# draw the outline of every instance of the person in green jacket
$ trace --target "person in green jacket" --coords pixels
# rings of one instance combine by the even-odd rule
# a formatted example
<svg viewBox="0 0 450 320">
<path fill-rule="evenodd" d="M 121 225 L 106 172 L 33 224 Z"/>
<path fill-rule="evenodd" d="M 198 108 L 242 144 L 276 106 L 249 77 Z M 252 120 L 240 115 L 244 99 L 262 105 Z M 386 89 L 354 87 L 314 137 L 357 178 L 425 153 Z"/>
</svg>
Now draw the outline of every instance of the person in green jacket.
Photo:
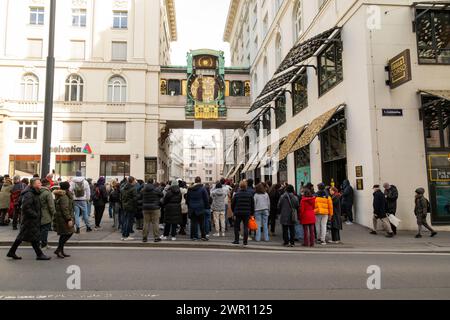
<svg viewBox="0 0 450 320">
<path fill-rule="evenodd" d="M 64 253 L 64 245 L 71 237 L 75 231 L 74 224 L 75 219 L 74 212 L 74 208 L 73 195 L 70 191 L 70 182 L 61 182 L 60 185 L 60 190 L 56 190 L 52 193 L 55 195 L 55 202 L 56 212 L 54 218 L 54 225 L 57 233 L 60 237 L 58 247 L 55 252 L 58 258 L 66 258 L 71 256 Z"/>
<path fill-rule="evenodd" d="M 3 184 L 0 188 L 0 226 L 7 226 L 9 223 L 8 211 L 10 207 L 10 202 L 11 194 L 13 186 L 11 179 L 7 178 Z"/>
<path fill-rule="evenodd" d="M 48 234 L 51 229 L 52 225 L 53 218 L 55 214 L 55 204 L 53 196 L 50 190 L 50 181 L 46 179 L 41 179 L 42 186 L 40 190 L 40 196 L 39 196 L 41 204 L 41 215 L 40 238 L 41 249 L 51 249 L 48 245 Z"/>
</svg>

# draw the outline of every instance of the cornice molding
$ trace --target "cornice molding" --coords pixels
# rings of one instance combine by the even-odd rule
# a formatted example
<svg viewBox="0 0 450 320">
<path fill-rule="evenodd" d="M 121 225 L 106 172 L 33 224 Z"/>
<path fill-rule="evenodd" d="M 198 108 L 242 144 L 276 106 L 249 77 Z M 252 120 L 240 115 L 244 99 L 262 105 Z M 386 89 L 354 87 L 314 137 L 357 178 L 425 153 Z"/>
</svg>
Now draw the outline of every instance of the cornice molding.
<svg viewBox="0 0 450 320">
<path fill-rule="evenodd" d="M 223 39 L 226 43 L 230 41 L 230 36 L 234 25 L 238 10 L 241 0 L 231 0 L 225 27 Z"/>
<path fill-rule="evenodd" d="M 171 40 L 173 41 L 177 41 L 177 29 L 176 12 L 175 7 L 174 0 L 167 0 L 165 1 L 166 5 L 166 8 L 168 16 L 170 29 L 171 36 Z"/>
</svg>

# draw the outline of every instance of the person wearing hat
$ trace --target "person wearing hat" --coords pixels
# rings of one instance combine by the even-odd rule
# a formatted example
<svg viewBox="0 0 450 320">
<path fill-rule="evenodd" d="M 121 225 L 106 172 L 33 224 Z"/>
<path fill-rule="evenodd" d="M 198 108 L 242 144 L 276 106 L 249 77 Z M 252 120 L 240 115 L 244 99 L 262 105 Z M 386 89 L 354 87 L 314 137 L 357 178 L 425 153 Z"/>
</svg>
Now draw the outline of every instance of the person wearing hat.
<svg viewBox="0 0 450 320">
<path fill-rule="evenodd" d="M 71 256 L 64 253 L 64 245 L 71 237 L 75 231 L 74 224 L 75 220 L 74 211 L 74 198 L 72 192 L 68 189 L 70 189 L 70 182 L 60 182 L 60 190 L 52 191 L 55 196 L 55 205 L 56 211 L 53 222 L 57 233 L 60 237 L 59 238 L 58 248 L 56 249 L 55 254 L 59 258 L 66 258 Z"/>
<path fill-rule="evenodd" d="M 384 228 L 387 232 L 386 237 L 391 238 L 395 235 L 392 233 L 391 225 L 386 213 L 386 202 L 384 193 L 380 189 L 380 185 L 374 185 L 373 188 L 374 193 L 373 194 L 373 228 L 370 233 L 371 234 L 376 235 L 377 225 L 378 220 L 382 221 Z"/>
<path fill-rule="evenodd" d="M 418 234 L 414 238 L 422 238 L 421 232 L 422 226 L 428 229 L 431 233 L 431 238 L 438 234 L 428 225 L 427 220 L 427 215 L 429 211 L 430 204 L 429 206 L 429 200 L 424 197 L 425 192 L 424 188 L 417 188 L 415 191 L 415 207 L 414 212 L 416 216 L 418 227 Z"/>
</svg>

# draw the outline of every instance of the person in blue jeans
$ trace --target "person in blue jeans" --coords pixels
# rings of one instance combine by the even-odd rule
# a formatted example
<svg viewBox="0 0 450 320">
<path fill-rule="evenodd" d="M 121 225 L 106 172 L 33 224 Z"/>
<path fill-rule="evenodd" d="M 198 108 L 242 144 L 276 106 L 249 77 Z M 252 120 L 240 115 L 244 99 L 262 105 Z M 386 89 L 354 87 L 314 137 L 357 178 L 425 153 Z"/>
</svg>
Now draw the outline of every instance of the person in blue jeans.
<svg viewBox="0 0 450 320">
<path fill-rule="evenodd" d="M 80 216 L 82 216 L 88 232 L 92 231 L 89 222 L 88 202 L 90 201 L 91 197 L 91 190 L 88 182 L 82 175 L 81 171 L 76 171 L 76 177 L 73 177 L 70 183 L 70 190 L 74 196 L 74 209 L 76 229 L 76 233 L 79 234 L 80 232 Z"/>
<path fill-rule="evenodd" d="M 261 183 L 256 186 L 256 192 L 254 196 L 255 206 L 255 217 L 258 227 L 256 231 L 256 235 L 255 239 L 257 242 L 261 241 L 261 229 L 263 229 L 264 235 L 264 239 L 266 242 L 269 241 L 268 222 L 270 207 L 270 198 L 266 191 L 265 186 Z"/>
</svg>

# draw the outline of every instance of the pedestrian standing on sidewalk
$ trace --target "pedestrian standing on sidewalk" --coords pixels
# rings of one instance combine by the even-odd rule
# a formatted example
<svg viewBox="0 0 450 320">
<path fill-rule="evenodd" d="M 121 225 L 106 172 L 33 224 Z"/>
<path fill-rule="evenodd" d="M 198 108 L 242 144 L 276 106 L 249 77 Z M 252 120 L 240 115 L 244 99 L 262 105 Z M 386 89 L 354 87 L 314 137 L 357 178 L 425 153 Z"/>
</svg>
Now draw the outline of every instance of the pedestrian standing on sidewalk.
<svg viewBox="0 0 450 320">
<path fill-rule="evenodd" d="M 271 204 L 269 195 L 267 194 L 266 189 L 263 183 L 260 183 L 256 186 L 254 198 L 255 204 L 255 217 L 258 228 L 257 228 L 255 240 L 260 243 L 261 239 L 261 229 L 263 229 L 264 235 L 264 239 L 266 242 L 270 241 L 269 235 L 268 226 L 269 213 Z"/>
<path fill-rule="evenodd" d="M 200 226 L 201 236 L 201 240 L 206 241 L 210 240 L 206 237 L 205 224 L 205 211 L 209 206 L 209 197 L 207 192 L 202 183 L 200 177 L 196 177 L 194 185 L 189 188 L 186 196 L 186 200 L 188 207 L 189 216 L 191 220 L 191 229 L 190 234 L 191 240 L 198 240 L 198 229 Z"/>
<path fill-rule="evenodd" d="M 314 247 L 315 241 L 315 229 L 316 217 L 314 209 L 315 209 L 315 197 L 313 197 L 309 189 L 305 188 L 302 196 L 299 213 L 300 212 L 299 220 L 303 227 L 304 231 L 304 241 L 303 246 L 308 247 Z"/>
<path fill-rule="evenodd" d="M 105 185 L 105 179 L 104 177 L 100 177 L 95 185 L 94 192 L 92 196 L 93 206 L 94 204 L 95 216 L 95 226 L 94 230 L 97 231 L 101 229 L 101 223 L 103 216 L 106 204 L 108 201 L 108 194 Z"/>
<path fill-rule="evenodd" d="M 140 179 L 138 179 L 136 184 L 136 188 L 138 196 L 138 203 L 137 212 L 135 217 L 136 223 L 136 229 L 140 231 L 142 231 L 144 222 L 143 219 L 144 217 L 143 216 L 142 201 L 141 192 L 145 185 L 144 181 Z"/>
<path fill-rule="evenodd" d="M 8 212 L 10 207 L 11 201 L 11 196 L 13 188 L 13 184 L 11 180 L 12 179 L 6 178 L 8 179 L 4 179 L 3 185 L 0 188 L 0 226 L 7 226 L 9 223 L 9 219 Z"/>
<path fill-rule="evenodd" d="M 427 220 L 427 215 L 431 210 L 429 200 L 424 197 L 425 189 L 423 188 L 417 188 L 415 191 L 415 206 L 414 213 L 416 217 L 417 221 L 418 229 L 418 234 L 414 238 L 422 238 L 421 232 L 422 226 L 429 230 L 431 233 L 431 238 L 438 234 L 428 225 Z"/>
<path fill-rule="evenodd" d="M 280 198 L 278 205 L 278 209 L 280 213 L 280 224 L 282 225 L 284 245 L 285 246 L 293 247 L 295 244 L 295 225 L 298 218 L 299 201 L 294 192 L 294 187 L 288 184 L 285 188 L 285 192 L 283 194 Z M 294 216 L 293 211 L 296 211 Z"/>
<path fill-rule="evenodd" d="M 118 182 L 113 180 L 112 185 L 112 190 L 109 196 L 109 205 L 112 209 L 113 223 L 113 228 L 117 230 L 119 229 L 120 225 L 119 220 L 120 200 L 120 186 Z"/>
<path fill-rule="evenodd" d="M 56 231 L 59 237 L 58 247 L 54 253 L 59 258 L 66 258 L 71 256 L 65 253 L 64 248 L 65 244 L 71 237 L 75 231 L 74 226 L 74 222 L 75 218 L 74 213 L 74 206 L 73 195 L 70 191 L 70 184 L 67 182 L 60 182 L 60 190 L 52 191 L 55 196 L 55 204 L 56 212 L 54 218 L 54 223 Z"/>
<path fill-rule="evenodd" d="M 393 215 L 395 216 L 397 207 L 398 191 L 398 190 L 395 185 L 391 185 L 388 183 L 384 183 L 383 185 L 384 189 L 384 193 L 386 200 L 386 210 L 388 215 L 392 214 Z M 395 236 L 397 234 L 397 230 L 396 226 L 391 223 L 391 228 Z"/>
<path fill-rule="evenodd" d="M 70 190 L 74 196 L 74 210 L 76 226 L 76 233 L 79 234 L 80 232 L 80 217 L 82 217 L 84 222 L 86 226 L 86 231 L 91 232 L 92 230 L 89 222 L 88 203 L 91 199 L 91 189 L 88 182 L 82 175 L 81 171 L 77 171 L 75 176 L 70 183 Z"/>
<path fill-rule="evenodd" d="M 315 202 L 316 224 L 316 229 L 318 241 L 321 245 L 326 245 L 326 239 L 327 225 L 328 221 L 332 219 L 333 213 L 333 205 L 331 197 L 328 196 L 325 191 L 325 184 L 321 183 L 317 186 L 319 191 L 315 194 L 316 198 Z"/>
<path fill-rule="evenodd" d="M 50 182 L 46 179 L 41 180 L 42 186 L 40 190 L 41 214 L 41 224 L 40 228 L 41 236 L 40 243 L 42 249 L 51 249 L 48 246 L 48 233 L 52 228 L 52 224 L 55 213 L 55 204 L 52 192 L 50 190 Z"/>
<path fill-rule="evenodd" d="M 391 238 L 394 236 L 392 231 L 390 222 L 386 214 L 386 202 L 385 197 L 383 193 L 380 189 L 380 185 L 374 185 L 373 188 L 374 193 L 373 194 L 373 230 L 369 233 L 375 235 L 377 234 L 377 224 L 378 220 L 381 220 L 384 228 L 387 232 L 386 237 Z"/>
<path fill-rule="evenodd" d="M 187 186 L 185 182 L 181 180 L 177 182 L 179 183 L 180 190 L 182 197 L 181 207 L 182 215 L 182 222 L 180 226 L 179 235 L 186 235 L 186 230 L 188 219 L 188 207 L 186 203 Z"/>
<path fill-rule="evenodd" d="M 275 236 L 276 225 L 276 221 L 278 217 L 279 214 L 278 209 L 278 203 L 281 195 L 280 192 L 281 185 L 277 183 L 277 184 L 272 185 L 269 192 L 270 204 L 271 204 L 269 216 L 270 232 L 270 236 Z"/>
<path fill-rule="evenodd" d="M 240 228 L 241 222 L 243 225 L 243 233 L 244 231 L 243 242 L 245 247 L 248 243 L 248 237 L 249 235 L 248 224 L 250 217 L 254 215 L 255 205 L 253 192 L 247 190 L 247 182 L 244 180 L 239 183 L 239 189 L 234 195 L 232 199 L 231 207 L 235 218 L 234 225 L 235 240 L 232 244 L 239 244 L 240 232 Z"/>
<path fill-rule="evenodd" d="M 211 208 L 213 213 L 214 223 L 215 228 L 216 232 L 214 235 L 216 237 L 222 236 L 223 238 L 225 235 L 225 226 L 226 228 L 225 219 L 225 215 L 226 201 L 228 197 L 227 189 L 220 182 L 216 184 L 215 189 L 211 193 L 212 203 Z"/>
<path fill-rule="evenodd" d="M 121 192 L 121 200 L 124 213 L 123 214 L 122 241 L 130 241 L 135 239 L 129 236 L 133 226 L 134 219 L 137 209 L 137 193 L 135 185 L 136 181 L 134 177 L 130 176 L 127 180 L 127 182 L 124 186 Z"/>
<path fill-rule="evenodd" d="M 330 194 L 332 199 L 333 207 L 333 214 L 331 218 L 331 234 L 332 238 L 331 242 L 334 243 L 340 243 L 341 241 L 340 234 L 340 230 L 342 230 L 341 206 L 341 196 L 339 193 L 338 189 L 335 187 L 331 187 L 330 190 Z"/>
<path fill-rule="evenodd" d="M 92 178 L 87 178 L 86 181 L 88 182 L 90 190 L 90 197 L 88 201 L 87 202 L 87 209 L 88 217 L 90 217 L 92 212 L 93 200 L 92 198 L 94 193 L 95 186 L 94 186 Z"/>
<path fill-rule="evenodd" d="M 347 220 L 346 223 L 348 225 L 352 225 L 353 223 L 353 211 L 352 211 L 354 195 L 354 191 L 350 184 L 349 180 L 344 180 L 342 186 L 342 193 L 341 197 L 342 201 L 342 206 L 341 210 L 343 215 L 345 215 Z"/>
<path fill-rule="evenodd" d="M 161 213 L 161 201 L 163 197 L 163 193 L 155 184 L 153 179 L 149 179 L 148 182 L 141 191 L 143 214 L 144 218 L 143 233 L 143 241 L 144 243 L 148 241 L 148 236 L 151 226 L 154 239 L 154 242 L 161 242 L 159 225 Z"/>
<path fill-rule="evenodd" d="M 182 216 L 181 207 L 182 197 L 179 185 L 177 180 L 173 180 L 170 187 L 167 191 L 163 199 L 163 204 L 165 211 L 164 224 L 165 222 L 164 234 L 161 240 L 167 240 L 170 234 L 172 242 L 176 240 L 177 226 L 182 223 Z"/>
<path fill-rule="evenodd" d="M 211 188 L 209 184 L 205 184 L 205 190 L 207 191 L 208 197 L 208 201 L 207 206 L 205 210 L 205 230 L 206 236 L 208 239 L 212 230 L 212 217 L 211 206 L 212 202 L 211 193 Z"/>
<path fill-rule="evenodd" d="M 18 248 L 23 241 L 30 242 L 36 254 L 38 260 L 50 260 L 51 258 L 44 255 L 40 247 L 40 237 L 41 215 L 41 204 L 39 196 L 40 196 L 41 181 L 37 178 L 32 178 L 30 187 L 24 190 L 21 196 L 22 220 L 20 231 L 14 243 L 8 252 L 7 257 L 17 260 L 23 259 L 15 254 Z"/>
</svg>

